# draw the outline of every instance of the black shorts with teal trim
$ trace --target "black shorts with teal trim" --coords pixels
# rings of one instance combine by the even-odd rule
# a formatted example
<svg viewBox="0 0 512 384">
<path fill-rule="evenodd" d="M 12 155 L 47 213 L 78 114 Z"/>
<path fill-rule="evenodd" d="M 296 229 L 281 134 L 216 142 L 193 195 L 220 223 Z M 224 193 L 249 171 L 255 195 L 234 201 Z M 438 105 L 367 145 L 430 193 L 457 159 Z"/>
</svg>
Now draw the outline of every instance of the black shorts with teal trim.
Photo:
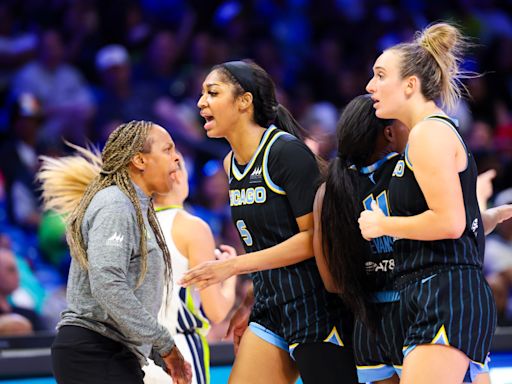
<svg viewBox="0 0 512 384">
<path fill-rule="evenodd" d="M 395 347 L 400 344 L 399 338 L 403 339 L 401 330 L 394 330 L 400 322 L 399 313 L 400 304 L 398 300 L 389 302 L 380 302 L 375 304 L 379 317 L 374 329 L 370 329 L 365 323 L 358 319 L 355 320 L 353 341 L 354 345 L 354 352 L 359 382 L 362 383 L 384 380 L 391 377 L 395 374 L 400 374 L 403 360 L 402 350 Z"/>
<path fill-rule="evenodd" d="M 396 324 L 393 332 L 397 334 L 403 333 L 403 337 L 398 337 L 394 349 L 395 355 L 401 349 L 404 359 L 417 345 L 432 344 L 439 344 L 451 346 L 465 353 L 471 361 L 470 372 L 477 372 L 480 368 L 484 369 L 489 352 L 496 325 L 496 309 L 492 292 L 484 277 L 482 270 L 471 266 L 452 266 L 429 270 L 428 273 L 418 274 L 410 279 L 404 277 L 398 278 L 396 287 L 400 288 L 400 303 L 398 311 L 398 318 L 400 322 Z"/>
<path fill-rule="evenodd" d="M 290 354 L 300 344 L 320 342 L 330 342 L 339 346 L 352 348 L 353 317 L 345 308 L 342 301 L 336 296 L 326 292 L 322 287 L 322 291 L 318 291 L 308 296 L 297 299 L 279 306 L 269 304 L 264 299 L 256 300 L 249 321 L 255 323 L 283 339 L 287 343 Z M 320 296 L 324 300 L 319 300 Z"/>
</svg>

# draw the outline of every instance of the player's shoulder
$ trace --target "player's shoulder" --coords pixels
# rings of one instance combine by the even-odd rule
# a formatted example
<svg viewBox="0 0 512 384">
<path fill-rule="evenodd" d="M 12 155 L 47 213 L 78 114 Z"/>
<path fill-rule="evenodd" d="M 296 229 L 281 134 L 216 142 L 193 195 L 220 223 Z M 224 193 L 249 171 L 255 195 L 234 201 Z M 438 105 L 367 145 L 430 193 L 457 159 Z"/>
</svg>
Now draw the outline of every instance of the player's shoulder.
<svg viewBox="0 0 512 384">
<path fill-rule="evenodd" d="M 201 218 L 190 213 L 184 210 L 181 210 L 176 213 L 175 222 L 176 228 L 179 228 L 181 233 L 187 233 L 193 235 L 193 237 L 198 238 L 202 236 L 203 234 L 211 232 L 210 228 L 206 222 Z"/>
<path fill-rule="evenodd" d="M 279 131 L 276 135 L 276 139 L 272 142 L 270 152 L 271 156 L 304 156 L 302 155 L 314 156 L 310 149 L 304 142 L 293 135 L 289 133 L 283 131 Z"/>
</svg>

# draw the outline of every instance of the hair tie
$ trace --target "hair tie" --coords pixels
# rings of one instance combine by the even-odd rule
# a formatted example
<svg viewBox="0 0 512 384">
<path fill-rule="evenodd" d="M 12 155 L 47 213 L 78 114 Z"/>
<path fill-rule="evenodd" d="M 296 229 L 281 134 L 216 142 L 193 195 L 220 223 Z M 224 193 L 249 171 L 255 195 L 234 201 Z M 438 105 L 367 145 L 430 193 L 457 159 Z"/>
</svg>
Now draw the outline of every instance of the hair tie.
<svg viewBox="0 0 512 384">
<path fill-rule="evenodd" d="M 428 37 L 424 36 L 423 35 L 421 39 L 419 45 L 423 48 L 427 50 L 428 52 L 432 52 L 432 45 Z"/>
</svg>

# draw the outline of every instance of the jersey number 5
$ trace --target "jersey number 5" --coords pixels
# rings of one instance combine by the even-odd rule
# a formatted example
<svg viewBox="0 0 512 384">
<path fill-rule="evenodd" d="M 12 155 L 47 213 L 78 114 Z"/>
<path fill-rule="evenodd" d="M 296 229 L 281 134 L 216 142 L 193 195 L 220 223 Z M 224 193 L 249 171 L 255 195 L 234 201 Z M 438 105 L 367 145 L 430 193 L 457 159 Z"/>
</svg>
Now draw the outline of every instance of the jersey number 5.
<svg viewBox="0 0 512 384">
<path fill-rule="evenodd" d="M 240 234 L 240 235 L 247 246 L 252 246 L 253 242 L 252 237 L 246 226 L 245 222 L 243 220 L 239 220 L 236 222 L 236 226 Z"/>
</svg>

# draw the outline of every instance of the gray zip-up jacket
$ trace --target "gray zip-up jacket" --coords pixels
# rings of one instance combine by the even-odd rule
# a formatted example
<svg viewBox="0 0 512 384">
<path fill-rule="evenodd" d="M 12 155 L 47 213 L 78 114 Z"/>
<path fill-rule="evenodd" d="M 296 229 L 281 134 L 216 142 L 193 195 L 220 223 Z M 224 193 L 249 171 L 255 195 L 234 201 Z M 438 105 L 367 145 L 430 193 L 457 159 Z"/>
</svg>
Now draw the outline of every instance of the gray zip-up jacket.
<svg viewBox="0 0 512 384">
<path fill-rule="evenodd" d="M 76 260 L 72 259 L 67 288 L 67 296 L 68 308 L 62 312 L 58 328 L 64 325 L 72 325 L 84 327 L 126 345 L 139 359 L 142 365 L 145 365 L 152 346 L 161 355 L 168 353 L 174 345 L 172 337 L 166 328 L 158 323 L 157 316 L 162 301 L 164 282 L 164 263 L 163 256 L 147 218 L 147 211 L 151 200 L 134 184 L 141 205 L 147 234 L 148 264 L 147 273 L 141 286 L 135 289 L 140 273 L 140 251 L 139 247 L 140 235 L 137 224 L 135 208 L 126 195 L 116 186 L 107 187 L 96 194 L 86 210 L 82 225 L 82 233 L 87 250 L 88 262 L 88 270 L 82 269 Z"/>
</svg>

